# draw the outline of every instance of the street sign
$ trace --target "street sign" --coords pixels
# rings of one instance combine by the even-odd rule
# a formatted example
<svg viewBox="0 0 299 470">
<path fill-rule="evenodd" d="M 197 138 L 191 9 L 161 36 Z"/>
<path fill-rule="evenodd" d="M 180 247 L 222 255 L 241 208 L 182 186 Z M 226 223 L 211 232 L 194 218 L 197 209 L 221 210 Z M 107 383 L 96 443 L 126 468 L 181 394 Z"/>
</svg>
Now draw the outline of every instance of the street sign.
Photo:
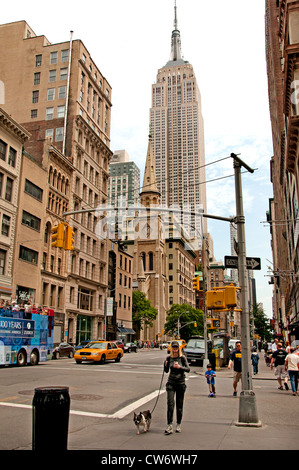
<svg viewBox="0 0 299 470">
<path fill-rule="evenodd" d="M 250 257 L 246 257 L 246 265 L 247 269 L 256 270 L 261 270 L 261 259 L 259 258 Z M 225 255 L 224 260 L 225 267 L 233 269 L 237 269 L 238 267 L 238 257 L 236 256 L 226 256 Z"/>
</svg>

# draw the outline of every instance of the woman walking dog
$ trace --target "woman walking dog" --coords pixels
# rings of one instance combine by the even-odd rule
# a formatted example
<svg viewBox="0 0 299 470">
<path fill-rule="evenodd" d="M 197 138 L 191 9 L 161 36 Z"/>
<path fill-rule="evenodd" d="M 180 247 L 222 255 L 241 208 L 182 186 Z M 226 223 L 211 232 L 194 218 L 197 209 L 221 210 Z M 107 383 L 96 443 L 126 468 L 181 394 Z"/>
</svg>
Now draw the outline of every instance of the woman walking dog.
<svg viewBox="0 0 299 470">
<path fill-rule="evenodd" d="M 176 432 L 181 432 L 181 424 L 183 412 L 184 395 L 186 390 L 185 377 L 185 372 L 190 372 L 190 370 L 187 359 L 181 352 L 177 341 L 172 341 L 170 354 L 164 362 L 164 370 L 166 373 L 170 372 L 166 386 L 167 396 L 167 427 L 164 433 L 168 435 L 173 433 L 173 418 L 175 402 L 176 400 L 176 415 L 177 421 Z"/>
</svg>

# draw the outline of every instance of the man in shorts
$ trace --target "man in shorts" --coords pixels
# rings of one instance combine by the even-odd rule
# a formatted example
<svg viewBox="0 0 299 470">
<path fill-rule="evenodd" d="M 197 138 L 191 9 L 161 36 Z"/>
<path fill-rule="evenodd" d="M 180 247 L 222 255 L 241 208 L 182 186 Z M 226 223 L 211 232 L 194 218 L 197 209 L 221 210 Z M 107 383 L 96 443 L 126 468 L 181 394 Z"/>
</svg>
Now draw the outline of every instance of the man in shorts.
<svg viewBox="0 0 299 470">
<path fill-rule="evenodd" d="M 278 342 L 277 346 L 277 350 L 273 352 L 271 360 L 270 368 L 273 369 L 273 365 L 274 363 L 275 371 L 275 376 L 279 384 L 279 389 L 283 391 L 282 380 L 284 380 L 284 386 L 286 390 L 289 390 L 288 383 L 287 385 L 288 379 L 288 374 L 286 370 L 285 369 L 285 359 L 287 355 L 287 352 L 282 348 L 282 344 Z"/>
<path fill-rule="evenodd" d="M 232 352 L 229 360 L 228 369 L 232 369 L 231 368 L 233 364 L 234 375 L 233 373 L 233 390 L 234 388 L 233 396 L 237 396 L 237 386 L 239 381 L 241 380 L 241 386 L 242 384 L 242 351 L 241 342 L 237 342 L 236 345 L 236 349 Z"/>
</svg>

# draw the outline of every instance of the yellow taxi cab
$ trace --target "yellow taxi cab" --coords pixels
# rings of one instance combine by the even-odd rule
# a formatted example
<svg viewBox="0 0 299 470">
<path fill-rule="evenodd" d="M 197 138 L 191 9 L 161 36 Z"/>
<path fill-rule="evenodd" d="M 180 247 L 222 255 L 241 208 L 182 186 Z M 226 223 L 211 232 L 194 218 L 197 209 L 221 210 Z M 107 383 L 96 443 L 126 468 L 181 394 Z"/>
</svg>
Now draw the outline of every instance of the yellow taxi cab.
<svg viewBox="0 0 299 470">
<path fill-rule="evenodd" d="M 178 340 L 173 340 L 179 343 L 179 348 L 182 353 L 185 348 L 187 344 L 185 340 L 182 339 Z M 169 343 L 167 347 L 167 353 L 170 354 L 171 346 L 172 341 L 170 342 Z"/>
<path fill-rule="evenodd" d="M 84 348 L 80 349 L 75 352 L 74 357 L 76 363 L 89 362 L 97 362 L 103 364 L 108 360 L 114 360 L 118 363 L 123 356 L 123 350 L 116 345 L 113 341 L 90 341 Z"/>
</svg>

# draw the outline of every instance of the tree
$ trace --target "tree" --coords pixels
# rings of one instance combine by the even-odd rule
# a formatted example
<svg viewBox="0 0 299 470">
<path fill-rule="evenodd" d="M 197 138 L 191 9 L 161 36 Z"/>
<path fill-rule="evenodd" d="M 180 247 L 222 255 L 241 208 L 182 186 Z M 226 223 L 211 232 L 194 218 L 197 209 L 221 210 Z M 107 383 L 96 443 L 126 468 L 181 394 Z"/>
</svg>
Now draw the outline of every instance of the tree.
<svg viewBox="0 0 299 470">
<path fill-rule="evenodd" d="M 138 290 L 133 292 L 132 301 L 132 320 L 138 330 L 141 330 L 143 327 L 143 325 L 153 326 L 153 321 L 157 318 L 158 312 L 151 304 L 150 300 L 146 298 L 145 294 Z"/>
<path fill-rule="evenodd" d="M 167 313 L 166 322 L 164 326 L 166 334 L 179 337 L 188 341 L 189 337 L 195 335 L 203 335 L 204 329 L 203 312 L 200 310 L 194 308 L 187 304 L 174 304 Z M 177 330 L 179 325 L 179 331 Z"/>
<path fill-rule="evenodd" d="M 266 316 L 263 309 L 260 305 L 255 303 L 253 306 L 251 313 L 250 311 L 251 317 L 251 319 L 253 315 L 254 325 L 254 333 L 260 336 L 262 340 L 270 341 L 272 337 L 271 332 L 270 320 Z"/>
</svg>

